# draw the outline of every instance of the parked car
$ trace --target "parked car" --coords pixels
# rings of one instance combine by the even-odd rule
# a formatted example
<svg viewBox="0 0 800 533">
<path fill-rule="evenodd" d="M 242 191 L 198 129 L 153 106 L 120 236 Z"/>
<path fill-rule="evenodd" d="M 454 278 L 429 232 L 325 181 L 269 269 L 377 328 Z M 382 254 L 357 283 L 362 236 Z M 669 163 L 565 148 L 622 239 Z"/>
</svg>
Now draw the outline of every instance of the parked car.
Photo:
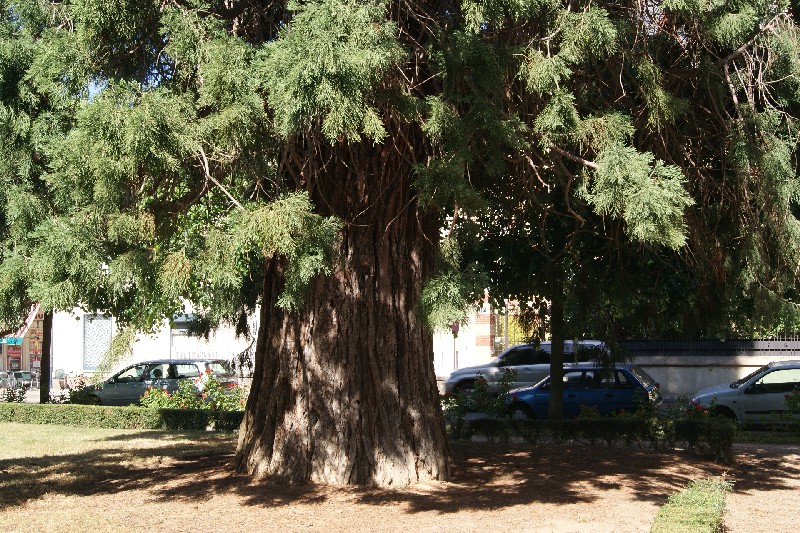
<svg viewBox="0 0 800 533">
<path fill-rule="evenodd" d="M 744 424 L 784 423 L 789 421 L 785 416 L 787 412 L 786 396 L 796 389 L 800 389 L 800 360 L 773 362 L 732 383 L 718 385 L 701 390 L 691 399 L 694 403 Z"/>
<path fill-rule="evenodd" d="M 11 371 L 11 387 L 21 388 L 25 389 L 29 389 L 38 384 L 35 375 L 30 371 Z"/>
<path fill-rule="evenodd" d="M 11 385 L 11 375 L 7 372 L 0 372 L 0 388 L 9 388 Z"/>
<path fill-rule="evenodd" d="M 224 387 L 232 387 L 237 384 L 235 376 L 228 365 L 227 361 L 214 359 L 204 360 L 155 360 L 137 363 L 127 367 L 101 383 L 89 387 L 89 391 L 96 399 L 97 403 L 104 405 L 129 405 L 138 401 L 148 387 L 162 388 L 171 393 L 177 390 L 179 381 L 190 379 L 195 381 L 199 393 L 202 386 L 202 380 L 207 368 Z"/>
<path fill-rule="evenodd" d="M 609 368 L 605 368 L 593 363 L 578 363 L 564 366 L 563 416 L 567 418 L 574 418 L 580 414 L 581 406 L 592 407 L 602 416 L 617 412 L 635 412 L 642 401 L 652 401 L 657 407 L 662 400 L 659 390 L 659 386 L 646 372 L 636 365 L 618 363 Z M 551 378 L 549 377 L 534 386 L 512 390 L 507 399 L 512 416 L 519 418 L 531 418 L 544 419 L 548 417 Z"/>
<path fill-rule="evenodd" d="M 486 381 L 489 392 L 498 394 L 498 383 L 505 370 L 512 369 L 517 372 L 512 387 L 520 387 L 532 385 L 537 383 L 549 375 L 550 371 L 550 362 L 551 342 L 542 342 L 537 345 L 533 343 L 519 344 L 508 348 L 487 364 L 462 368 L 452 372 L 444 381 L 444 390 L 446 394 L 461 390 L 468 390 L 474 388 L 475 380 L 480 377 Z M 565 361 L 570 362 L 591 359 L 592 353 L 591 348 L 604 349 L 601 341 L 586 340 L 575 343 L 571 341 L 565 342 L 564 347 Z"/>
</svg>

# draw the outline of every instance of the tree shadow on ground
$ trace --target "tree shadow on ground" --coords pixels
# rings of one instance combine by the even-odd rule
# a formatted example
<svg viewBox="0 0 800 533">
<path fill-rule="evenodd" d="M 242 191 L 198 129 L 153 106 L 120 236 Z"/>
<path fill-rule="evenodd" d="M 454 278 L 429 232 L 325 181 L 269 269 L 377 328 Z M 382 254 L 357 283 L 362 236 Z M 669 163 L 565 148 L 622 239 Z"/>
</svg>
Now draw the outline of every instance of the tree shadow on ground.
<svg viewBox="0 0 800 533">
<path fill-rule="evenodd" d="M 162 437 L 156 444 L 145 447 L 119 445 L 99 448 L 88 453 L 0 460 L 0 500 L 6 505 L 17 505 L 50 494 L 87 496 L 145 490 L 153 500 L 201 502 L 217 494 L 236 494 L 244 506 L 277 507 L 303 503 L 321 503 L 333 498 L 374 506 L 401 505 L 410 513 L 431 511 L 446 514 L 472 509 L 485 510 L 537 503 L 565 504 L 594 502 L 604 491 L 625 490 L 639 500 L 661 502 L 692 479 L 725 474 L 735 482 L 737 491 L 766 491 L 785 488 L 788 477 L 800 479 L 800 466 L 790 466 L 776 450 L 751 448 L 739 455 L 739 461 L 730 467 L 716 464 L 706 456 L 678 451 L 658 451 L 634 448 L 612 448 L 575 445 L 554 445 L 538 446 L 461 442 L 453 444 L 454 467 L 452 481 L 422 486 L 391 489 L 353 487 L 287 486 L 265 480 L 255 480 L 234 471 L 235 438 L 170 437 L 161 432 L 132 434 L 108 438 L 109 443 L 146 438 Z"/>
</svg>

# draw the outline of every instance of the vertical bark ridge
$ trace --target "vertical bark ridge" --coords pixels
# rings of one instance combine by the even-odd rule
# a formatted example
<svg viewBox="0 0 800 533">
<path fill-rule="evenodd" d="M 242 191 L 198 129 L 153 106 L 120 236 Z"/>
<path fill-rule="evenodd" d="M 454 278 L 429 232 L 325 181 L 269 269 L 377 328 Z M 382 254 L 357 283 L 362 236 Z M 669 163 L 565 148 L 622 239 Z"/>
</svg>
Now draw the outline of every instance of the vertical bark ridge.
<svg viewBox="0 0 800 533">
<path fill-rule="evenodd" d="M 343 212 L 329 212 L 345 221 L 339 257 L 331 275 L 314 279 L 307 307 L 293 313 L 283 312 L 273 307 L 281 288 L 280 264 L 271 261 L 265 286 L 256 358 L 256 376 L 243 427 L 237 458 L 240 470 L 294 482 L 345 484 L 405 485 L 422 481 L 445 479 L 449 476 L 449 454 L 440 410 L 428 411 L 439 400 L 433 371 L 431 335 L 417 315 L 422 284 L 432 265 L 433 245 L 419 231 L 419 221 L 427 218 L 418 214 L 410 186 L 411 169 L 402 157 L 378 155 L 365 159 L 370 150 L 337 153 L 309 187 L 316 205 L 324 211 L 323 206 L 347 206 Z M 424 229 L 435 235 L 435 225 Z"/>
</svg>

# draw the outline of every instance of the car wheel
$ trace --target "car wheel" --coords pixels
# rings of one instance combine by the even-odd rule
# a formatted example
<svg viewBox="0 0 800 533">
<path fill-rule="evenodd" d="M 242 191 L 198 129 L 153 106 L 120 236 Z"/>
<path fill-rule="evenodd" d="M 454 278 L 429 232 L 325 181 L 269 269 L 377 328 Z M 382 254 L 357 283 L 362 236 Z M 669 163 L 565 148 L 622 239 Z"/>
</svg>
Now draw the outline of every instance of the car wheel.
<svg viewBox="0 0 800 533">
<path fill-rule="evenodd" d="M 714 408 L 713 413 L 714 415 L 724 417 L 736 422 L 738 421 L 736 416 L 734 412 L 730 408 L 723 406 L 718 406 Z"/>
<path fill-rule="evenodd" d="M 526 404 L 522 403 L 514 403 L 510 408 L 510 415 L 511 419 L 520 420 L 531 420 L 535 418 L 533 412 L 530 407 Z"/>
</svg>

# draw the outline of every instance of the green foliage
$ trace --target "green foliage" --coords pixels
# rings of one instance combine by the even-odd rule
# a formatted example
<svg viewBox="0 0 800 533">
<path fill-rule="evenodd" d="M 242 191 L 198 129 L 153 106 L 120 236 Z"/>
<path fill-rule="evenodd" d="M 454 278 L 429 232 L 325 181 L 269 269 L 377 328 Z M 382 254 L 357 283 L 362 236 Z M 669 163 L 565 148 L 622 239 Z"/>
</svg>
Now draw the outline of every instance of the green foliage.
<svg viewBox="0 0 800 533">
<path fill-rule="evenodd" d="M 648 124 L 653 128 L 657 129 L 667 124 L 675 124 L 676 120 L 690 110 L 690 104 L 687 100 L 676 97 L 665 90 L 662 86 L 663 75 L 656 64 L 648 60 L 641 60 L 637 66 L 639 77 L 642 83 L 642 92 L 648 108 Z"/>
<path fill-rule="evenodd" d="M 622 216 L 628 226 L 627 230 L 632 237 L 640 241 L 656 242 L 673 249 L 681 248 L 685 241 L 685 223 L 683 219 L 683 210 L 694 203 L 682 190 L 685 178 L 678 167 L 665 165 L 659 161 L 654 161 L 653 154 L 639 153 L 633 148 L 620 145 L 609 145 L 599 158 L 596 178 L 591 185 L 590 200 L 601 215 Z"/>
<path fill-rule="evenodd" d="M 467 422 L 466 417 L 469 413 L 480 412 L 488 416 L 492 421 L 500 417 L 508 416 L 507 399 L 516 378 L 516 369 L 504 369 L 503 373 L 498 380 L 498 394 L 489 393 L 487 382 L 481 375 L 477 373 L 473 389 L 459 390 L 452 394 L 445 395 L 441 400 L 442 408 L 449 435 L 456 439 L 471 435 L 475 432 L 481 432 L 488 437 L 494 438 L 498 436 L 508 434 L 505 430 L 492 423 L 487 424 L 474 420 Z"/>
<path fill-rule="evenodd" d="M 114 407 L 68 404 L 64 405 L 44 404 L 16 404 L 0 403 L 0 422 L 35 424 L 43 424 L 124 429 L 150 429 L 195 430 L 205 431 L 210 428 L 220 431 L 234 431 L 242 423 L 243 411 L 188 410 L 184 409 L 152 409 L 141 407 Z"/>
<path fill-rule="evenodd" d="M 226 220 L 227 228 L 209 233 L 206 249 L 197 264 L 198 277 L 206 281 L 213 293 L 238 289 L 250 257 L 254 254 L 264 258 L 280 257 L 287 261 L 284 290 L 279 299 L 279 306 L 290 310 L 302 304 L 309 281 L 318 273 L 329 273 L 334 260 L 340 222 L 332 217 L 322 217 L 313 213 L 313 208 L 307 193 L 295 193 L 286 195 L 270 204 L 253 205 L 242 211 L 235 212 Z"/>
<path fill-rule="evenodd" d="M 788 411 L 793 415 L 800 416 L 800 388 L 799 388 L 786 395 L 786 403 Z"/>
<path fill-rule="evenodd" d="M 550 0 L 469 0 L 439 11 L 424 11 L 424 4 L 345 0 L 272 3 L 262 9 L 201 0 L 174 4 L 128 0 L 85 0 L 55 3 L 17 0 L 0 3 L 0 320 L 10 330 L 37 300 L 46 308 L 112 312 L 122 326 L 147 330 L 192 302 L 208 323 L 237 322 L 257 307 L 267 261 L 281 271 L 281 308 L 299 310 L 312 279 L 332 272 L 338 240 L 352 226 L 330 216 L 377 194 L 368 187 L 341 201 L 325 197 L 325 190 L 341 190 L 334 170 L 346 164 L 355 176 L 396 173 L 399 160 L 414 176 L 392 175 L 391 187 L 414 187 L 414 198 L 402 213 L 445 224 L 461 255 L 456 262 L 426 255 L 420 258 L 426 277 L 436 265 L 419 305 L 433 327 L 457 321 L 476 290 L 502 295 L 563 297 L 571 327 L 615 334 L 768 332 L 800 324 L 796 266 L 800 261 L 799 184 L 796 169 L 800 59 L 797 32 L 785 2 L 669 0 L 653 12 L 632 4 L 564 4 Z M 426 221 L 420 228 L 433 241 Z"/>
<path fill-rule="evenodd" d="M 564 33 L 561 41 L 559 54 L 567 61 L 576 64 L 591 59 L 605 59 L 617 50 L 617 29 L 605 9 L 591 5 L 582 12 L 575 12 L 568 10 L 563 11 L 560 25 Z"/>
<path fill-rule="evenodd" d="M 529 91 L 542 95 L 547 94 L 552 94 L 556 92 L 561 82 L 569 78 L 572 72 L 569 68 L 567 63 L 561 56 L 557 55 L 547 57 L 539 50 L 533 50 L 530 51 L 526 61 L 522 65 L 520 71 L 520 78 L 524 80 Z"/>
<path fill-rule="evenodd" d="M 87 379 L 79 376 L 73 386 L 68 387 L 66 396 L 63 401 L 60 401 L 56 403 L 66 403 L 78 405 L 98 405 L 100 402 Z"/>
<path fill-rule="evenodd" d="M 682 403 L 664 411 L 647 399 L 640 402 L 635 412 L 618 411 L 608 416 L 600 416 L 595 406 L 582 405 L 578 418 L 565 420 L 507 419 L 510 413 L 507 399 L 514 376 L 505 372 L 501 385 L 500 396 L 489 394 L 484 380 L 478 374 L 474 390 L 460 391 L 442 398 L 442 406 L 449 435 L 455 439 L 468 438 L 474 435 L 482 435 L 491 441 L 500 440 L 507 441 L 513 437 L 521 438 L 531 444 L 546 442 L 578 442 L 592 445 L 603 444 L 607 446 L 626 445 L 646 445 L 653 449 L 672 448 L 680 444 L 692 450 L 709 452 L 716 460 L 728 465 L 734 461 L 733 446 L 737 431 L 735 423 L 730 419 L 712 415 L 708 410 Z M 481 412 L 484 416 L 466 417 L 473 412 Z"/>
<path fill-rule="evenodd" d="M 535 130 L 541 133 L 546 140 L 551 134 L 559 134 L 572 133 L 577 127 L 579 120 L 579 116 L 574 104 L 575 96 L 562 90 L 553 95 L 546 106 L 541 112 L 536 119 L 534 125 Z"/>
<path fill-rule="evenodd" d="M 467 316 L 467 309 L 460 279 L 457 273 L 449 272 L 434 276 L 428 280 L 422 292 L 420 304 L 429 327 L 437 331 L 448 327 L 455 322 L 463 322 Z"/>
<path fill-rule="evenodd" d="M 178 382 L 178 387 L 175 392 L 170 393 L 163 389 L 152 387 L 147 388 L 138 403 L 143 407 L 162 409 L 178 409 L 201 410 L 206 409 L 222 411 L 242 411 L 244 404 L 244 393 L 240 387 L 225 389 L 217 379 L 209 373 L 205 378 L 196 382 L 192 380 L 182 380 Z M 202 383 L 202 387 L 198 387 L 198 383 Z"/>
<path fill-rule="evenodd" d="M 726 494 L 732 490 L 733 483 L 722 477 L 691 481 L 686 487 L 679 492 L 670 496 L 668 502 L 658 512 L 650 530 L 651 533 L 685 533 L 716 533 L 723 530 L 723 517 Z"/>
<path fill-rule="evenodd" d="M 395 39 L 396 26 L 383 19 L 384 1 L 357 2 L 352 0 L 332 0 L 290 4 L 290 9 L 296 11 L 291 23 L 283 32 L 280 39 L 266 46 L 258 64 L 270 105 L 276 113 L 276 128 L 281 135 L 285 136 L 308 129 L 315 117 L 322 117 L 322 133 L 330 142 L 342 137 L 357 141 L 364 136 L 376 142 L 383 140 L 387 134 L 374 102 L 374 89 L 392 67 L 396 66 L 404 54 Z"/>
</svg>

